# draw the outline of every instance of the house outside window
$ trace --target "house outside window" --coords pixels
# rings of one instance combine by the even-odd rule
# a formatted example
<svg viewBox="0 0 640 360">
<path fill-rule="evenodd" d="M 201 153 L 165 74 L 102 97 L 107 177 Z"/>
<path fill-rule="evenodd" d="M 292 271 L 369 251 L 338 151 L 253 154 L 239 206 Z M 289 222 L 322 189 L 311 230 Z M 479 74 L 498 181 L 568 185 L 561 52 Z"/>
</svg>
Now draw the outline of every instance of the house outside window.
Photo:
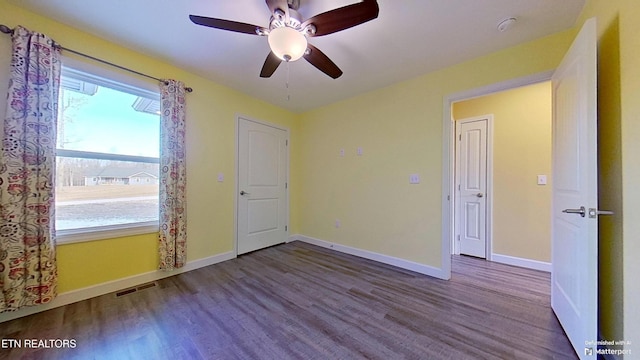
<svg viewBox="0 0 640 360">
<path fill-rule="evenodd" d="M 63 68 L 60 91 L 56 171 L 56 227 L 59 240 L 69 242 L 117 236 L 111 232 L 129 229 L 157 230 L 158 212 L 159 160 L 159 94 L 106 79 L 68 68 Z"/>
</svg>

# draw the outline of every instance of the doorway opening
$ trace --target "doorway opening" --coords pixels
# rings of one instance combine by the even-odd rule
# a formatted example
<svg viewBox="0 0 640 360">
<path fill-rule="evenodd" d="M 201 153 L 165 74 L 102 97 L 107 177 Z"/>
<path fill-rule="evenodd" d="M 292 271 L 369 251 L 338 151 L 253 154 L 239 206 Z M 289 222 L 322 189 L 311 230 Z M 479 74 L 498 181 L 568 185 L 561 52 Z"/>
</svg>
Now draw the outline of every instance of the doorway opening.
<svg viewBox="0 0 640 360">
<path fill-rule="evenodd" d="M 451 254 L 468 254 L 460 245 L 467 234 L 476 239 L 485 238 L 475 250 L 485 250 L 469 254 L 497 262 L 550 272 L 550 216 L 544 216 L 544 212 L 551 212 L 551 144 L 550 82 L 552 71 L 536 75 L 517 79 L 449 96 L 444 100 L 443 147 L 443 262 L 443 272 L 450 273 Z M 464 185 L 479 185 L 482 189 L 467 188 L 466 195 L 473 201 L 463 204 L 465 190 L 460 175 L 462 164 L 460 159 L 461 151 L 470 151 L 461 147 L 463 123 L 476 123 L 482 119 L 487 119 L 487 139 L 486 176 L 474 172 L 476 184 L 472 182 Z M 506 100 L 502 98 L 512 92 L 532 86 L 544 86 L 548 87 L 546 126 L 548 133 L 545 140 L 546 145 L 526 144 L 538 129 L 531 129 L 523 119 L 535 110 L 535 104 Z M 475 130 L 475 134 L 467 139 L 467 145 L 479 144 L 482 136 Z M 531 165 L 531 158 L 545 158 L 545 166 Z M 517 111 L 518 107 L 523 116 L 504 116 L 505 111 Z M 549 244 L 542 246 L 535 243 L 534 238 L 542 238 Z M 496 109 L 490 102 L 499 103 L 508 110 Z M 531 203 L 533 207 L 522 210 L 522 203 Z M 471 170 L 480 170 L 481 165 L 472 165 Z M 536 209 L 543 209 L 543 214 L 538 214 Z M 537 229 L 537 236 L 529 229 Z"/>
</svg>

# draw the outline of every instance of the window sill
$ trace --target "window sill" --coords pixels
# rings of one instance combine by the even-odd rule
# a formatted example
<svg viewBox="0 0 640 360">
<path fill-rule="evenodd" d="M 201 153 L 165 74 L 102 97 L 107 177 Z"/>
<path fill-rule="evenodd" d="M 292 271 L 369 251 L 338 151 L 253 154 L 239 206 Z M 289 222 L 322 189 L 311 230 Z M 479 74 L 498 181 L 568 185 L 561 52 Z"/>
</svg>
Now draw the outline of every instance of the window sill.
<svg viewBox="0 0 640 360">
<path fill-rule="evenodd" d="M 100 240 L 129 236 L 146 234 L 158 232 L 159 226 L 157 221 L 126 224 L 103 226 L 76 229 L 58 230 L 56 233 L 56 243 L 60 245 Z"/>
</svg>

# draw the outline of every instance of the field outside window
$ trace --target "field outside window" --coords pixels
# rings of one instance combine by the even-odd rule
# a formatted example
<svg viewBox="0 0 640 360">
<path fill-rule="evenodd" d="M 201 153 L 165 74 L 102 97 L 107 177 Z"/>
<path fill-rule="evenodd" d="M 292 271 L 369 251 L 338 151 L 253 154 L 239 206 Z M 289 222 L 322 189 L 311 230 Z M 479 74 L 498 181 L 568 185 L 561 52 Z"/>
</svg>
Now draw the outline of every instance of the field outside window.
<svg viewBox="0 0 640 360">
<path fill-rule="evenodd" d="M 113 226 L 120 228 L 124 226 L 157 223 L 158 218 L 159 150 L 159 104 L 158 95 L 74 71 L 68 70 L 63 72 L 61 83 L 58 124 L 56 191 L 56 225 L 59 235 L 71 231 L 99 229 L 103 230 Z"/>
</svg>

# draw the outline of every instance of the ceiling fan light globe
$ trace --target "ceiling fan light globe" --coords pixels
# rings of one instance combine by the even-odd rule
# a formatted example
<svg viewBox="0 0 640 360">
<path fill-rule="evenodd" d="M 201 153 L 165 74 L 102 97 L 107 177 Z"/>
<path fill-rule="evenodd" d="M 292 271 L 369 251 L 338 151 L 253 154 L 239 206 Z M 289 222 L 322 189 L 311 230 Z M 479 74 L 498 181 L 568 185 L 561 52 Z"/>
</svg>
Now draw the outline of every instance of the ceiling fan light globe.
<svg viewBox="0 0 640 360">
<path fill-rule="evenodd" d="M 300 59 L 304 54 L 307 48 L 307 39 L 303 34 L 292 28 L 284 26 L 272 29 L 269 34 L 268 40 L 271 50 L 276 56 L 285 61 L 294 61 Z"/>
</svg>

